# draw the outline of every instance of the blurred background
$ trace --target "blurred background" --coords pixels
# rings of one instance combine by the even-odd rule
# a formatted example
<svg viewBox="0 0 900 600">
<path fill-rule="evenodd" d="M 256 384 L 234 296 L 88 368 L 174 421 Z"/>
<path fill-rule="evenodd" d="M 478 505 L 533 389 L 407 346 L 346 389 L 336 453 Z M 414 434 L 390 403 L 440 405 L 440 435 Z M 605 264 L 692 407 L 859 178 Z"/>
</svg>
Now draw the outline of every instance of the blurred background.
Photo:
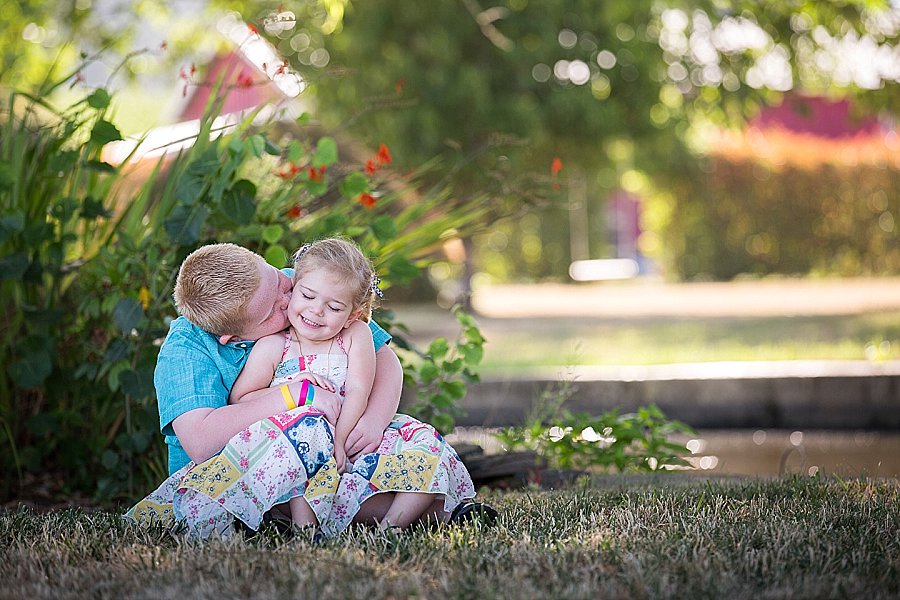
<svg viewBox="0 0 900 600">
<path fill-rule="evenodd" d="M 845 450 L 879 443 L 870 462 L 847 468 L 897 476 L 879 457 L 896 451 L 896 410 L 900 404 L 900 251 L 896 221 L 900 216 L 900 46 L 900 7 L 890 1 L 794 2 L 713 1 L 465 0 L 413 3 L 396 0 L 304 0 L 290 3 L 182 0 L 177 2 L 94 0 L 0 3 L 0 85 L 5 97 L 25 96 L 62 116 L 88 104 L 117 126 L 115 135 L 95 137 L 99 162 L 123 174 L 108 197 L 119 208 L 164 186 L 154 179 L 158 157 L 182 153 L 213 105 L 221 118 L 260 110 L 274 132 L 300 126 L 299 139 L 330 138 L 343 159 L 379 181 L 344 194 L 377 211 L 336 225 L 343 232 L 372 234 L 389 291 L 382 320 L 405 324 L 397 335 L 416 345 L 456 336 L 460 324 L 447 309 L 461 304 L 474 314 L 485 341 L 478 357 L 482 383 L 470 382 L 467 408 L 502 396 L 489 383 L 570 381 L 601 406 L 632 408 L 602 382 L 670 381 L 688 376 L 627 368 L 707 363 L 697 380 L 708 383 L 672 398 L 629 391 L 633 406 L 659 402 L 676 419 L 707 394 L 745 415 L 689 422 L 710 434 L 689 439 L 708 469 L 757 473 L 707 448 L 724 426 L 755 447 L 780 440 L 764 472 L 786 471 L 802 430 L 844 430 Z M 75 406 L 50 410 L 45 382 L 60 373 L 56 347 L 14 344 L 23 332 L 10 326 L 6 334 L 7 371 L 4 422 L 19 481 L 49 463 L 43 440 Z M 130 415 L 110 399 L 95 457 L 112 473 L 152 444 L 153 391 L 147 387 L 154 356 L 119 356 L 112 336 L 97 335 L 97 367 L 79 374 L 141 403 L 151 425 L 128 425 L 130 442 L 115 442 Z M 314 206 L 280 195 L 277 210 L 255 212 L 255 223 L 178 221 L 195 235 L 175 239 L 175 252 L 157 261 L 171 272 L 191 246 L 224 237 L 249 245 L 278 265 L 307 236 L 332 230 L 309 225 Z M 95 308 L 123 327 L 172 317 L 165 276 L 152 285 L 127 269 L 113 276 L 109 269 L 92 281 L 132 299 Z M 38 267 L 12 202 L 4 211 L 0 277 L 10 313 L 31 305 L 9 287 Z M 808 383 L 796 421 L 775 392 L 739 392 L 735 382 L 761 379 Z M 835 414 L 863 414 L 864 420 L 815 420 L 817 397 Z M 13 190 L 15 149 L 8 142 L 0 182 Z M 43 361 L 54 365 L 29 380 L 24 366 Z M 121 479 L 110 476 L 107 494 L 121 493 Z M 506 426 L 482 416 L 461 424 Z M 750 377 L 736 363 L 764 365 Z M 758 405 L 775 406 L 764 419 L 753 415 Z M 393 229 L 419 230 L 417 243 Z M 281 153 L 296 167 L 301 150 Z M 534 399 L 513 396 L 509 403 L 531 405 Z M 5 124 L 18 113 L 11 98 Z M 803 473 L 820 468 L 804 457 Z M 69 268 L 83 256 L 61 256 Z M 863 391 L 831 393 L 843 384 Z M 388 222 L 374 217 L 383 205 Z"/>
</svg>

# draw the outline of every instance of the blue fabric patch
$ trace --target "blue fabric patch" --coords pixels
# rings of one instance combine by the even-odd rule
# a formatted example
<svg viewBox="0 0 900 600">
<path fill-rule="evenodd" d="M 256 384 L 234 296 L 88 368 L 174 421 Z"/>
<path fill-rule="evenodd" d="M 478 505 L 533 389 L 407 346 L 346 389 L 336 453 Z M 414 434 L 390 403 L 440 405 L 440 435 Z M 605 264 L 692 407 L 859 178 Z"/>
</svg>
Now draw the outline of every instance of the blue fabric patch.
<svg viewBox="0 0 900 600">
<path fill-rule="evenodd" d="M 358 474 L 366 480 L 372 479 L 371 478 L 377 468 L 379 455 L 376 453 L 369 453 L 357 459 L 353 464 L 353 468 L 352 472 Z"/>
</svg>

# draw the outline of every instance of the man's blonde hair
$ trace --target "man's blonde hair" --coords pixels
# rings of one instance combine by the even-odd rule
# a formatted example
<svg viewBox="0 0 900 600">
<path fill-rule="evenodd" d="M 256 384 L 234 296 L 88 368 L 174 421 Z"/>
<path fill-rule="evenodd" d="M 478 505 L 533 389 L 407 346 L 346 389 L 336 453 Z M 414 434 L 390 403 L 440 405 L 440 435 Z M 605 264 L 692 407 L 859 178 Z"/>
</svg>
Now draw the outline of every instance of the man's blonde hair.
<svg viewBox="0 0 900 600">
<path fill-rule="evenodd" d="M 178 313 L 199 327 L 215 335 L 240 335 L 248 321 L 248 303 L 260 285 L 259 265 L 263 259 L 253 252 L 237 245 L 228 243 L 205 245 L 188 255 L 180 267 L 174 290 L 174 300 Z"/>
</svg>

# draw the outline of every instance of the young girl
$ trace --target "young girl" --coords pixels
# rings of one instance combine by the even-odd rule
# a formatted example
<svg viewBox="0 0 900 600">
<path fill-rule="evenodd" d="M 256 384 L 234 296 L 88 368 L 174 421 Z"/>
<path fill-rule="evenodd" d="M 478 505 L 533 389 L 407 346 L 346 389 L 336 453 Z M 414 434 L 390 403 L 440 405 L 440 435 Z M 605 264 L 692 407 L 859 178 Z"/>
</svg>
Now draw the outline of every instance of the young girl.
<svg viewBox="0 0 900 600">
<path fill-rule="evenodd" d="M 348 436 L 365 410 L 375 375 L 375 356 L 371 332 L 368 325 L 377 288 L 375 275 L 369 262 L 356 245 L 333 237 L 303 246 L 294 257 L 294 288 L 288 310 L 290 328 L 284 332 L 262 338 L 257 342 L 231 392 L 230 401 L 237 402 L 250 397 L 254 391 L 267 387 L 280 387 L 288 408 L 310 404 L 317 387 L 338 393 L 342 400 L 340 414 L 334 429 L 334 457 L 338 472 L 344 473 L 347 463 L 345 447 Z M 292 521 L 300 526 L 317 525 L 317 518 L 307 499 L 296 497 L 289 501 Z M 294 398 L 286 384 L 303 381 L 299 398 Z"/>
</svg>

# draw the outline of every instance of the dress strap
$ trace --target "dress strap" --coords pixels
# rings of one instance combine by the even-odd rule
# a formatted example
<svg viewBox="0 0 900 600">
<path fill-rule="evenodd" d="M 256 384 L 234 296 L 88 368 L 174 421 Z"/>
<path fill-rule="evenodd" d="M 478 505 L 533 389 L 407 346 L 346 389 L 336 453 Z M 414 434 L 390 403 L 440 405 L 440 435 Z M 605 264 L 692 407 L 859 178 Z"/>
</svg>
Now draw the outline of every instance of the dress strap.
<svg viewBox="0 0 900 600">
<path fill-rule="evenodd" d="M 282 361 L 283 361 L 289 350 L 291 345 L 292 341 L 290 333 L 290 328 L 285 331 L 285 339 L 281 357 Z"/>
<path fill-rule="evenodd" d="M 343 336 L 339 333 L 336 337 L 337 342 L 339 347 L 342 352 L 346 355 L 348 354 L 344 344 Z"/>
</svg>

